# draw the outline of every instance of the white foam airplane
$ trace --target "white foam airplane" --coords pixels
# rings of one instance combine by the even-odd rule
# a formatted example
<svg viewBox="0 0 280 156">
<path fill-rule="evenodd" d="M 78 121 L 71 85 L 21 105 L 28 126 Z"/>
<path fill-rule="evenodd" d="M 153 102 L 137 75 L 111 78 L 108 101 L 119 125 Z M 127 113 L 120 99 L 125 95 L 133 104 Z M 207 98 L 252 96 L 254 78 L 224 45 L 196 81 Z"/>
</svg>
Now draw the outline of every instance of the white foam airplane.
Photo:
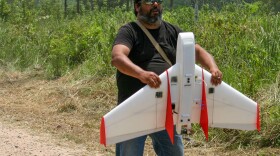
<svg viewBox="0 0 280 156">
<path fill-rule="evenodd" d="M 100 129 L 100 143 L 106 145 L 114 144 L 120 142 L 166 129 L 173 144 L 174 136 L 174 126 L 175 124 L 177 133 L 181 134 L 181 130 L 182 126 L 186 126 L 189 131 L 192 123 L 200 123 L 205 135 L 208 140 L 208 127 L 226 128 L 244 130 L 260 130 L 260 124 L 259 105 L 255 102 L 230 86 L 224 82 L 217 86 L 211 85 L 211 74 L 195 64 L 195 42 L 193 33 L 189 32 L 179 33 L 177 45 L 176 64 L 171 67 L 159 76 L 162 83 L 160 87 L 156 89 L 146 86 L 141 89 L 108 113 L 102 117 Z"/>
</svg>

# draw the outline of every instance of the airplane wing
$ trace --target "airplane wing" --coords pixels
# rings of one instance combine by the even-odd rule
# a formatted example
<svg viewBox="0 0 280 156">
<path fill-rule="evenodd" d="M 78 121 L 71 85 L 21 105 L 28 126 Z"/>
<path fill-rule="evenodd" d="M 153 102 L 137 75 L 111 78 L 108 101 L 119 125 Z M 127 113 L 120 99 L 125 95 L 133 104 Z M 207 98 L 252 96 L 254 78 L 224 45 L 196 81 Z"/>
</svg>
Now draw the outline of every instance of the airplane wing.
<svg viewBox="0 0 280 156">
<path fill-rule="evenodd" d="M 145 86 L 119 105 L 102 117 L 100 129 L 100 143 L 106 145 L 114 144 L 120 142 L 166 129 L 172 142 L 173 140 L 173 125 L 176 125 L 176 130 L 180 135 L 182 126 L 186 125 L 189 130 L 192 123 L 200 123 L 202 127 L 206 137 L 208 137 L 208 127 L 227 128 L 245 130 L 251 130 L 260 129 L 260 121 L 258 104 L 233 88 L 228 85 L 224 82 L 218 86 L 212 86 L 210 80 L 212 75 L 195 64 L 195 45 L 193 33 L 179 33 L 177 48 L 176 64 L 171 67 L 159 76 L 162 82 L 161 86 L 156 89 Z"/>
<path fill-rule="evenodd" d="M 208 114 L 209 126 L 212 127 L 225 128 L 245 130 L 253 130 L 257 129 L 260 130 L 259 115 L 259 107 L 257 103 L 244 95 L 224 82 L 220 85 L 216 87 L 212 85 L 210 81 L 211 77 L 210 73 L 204 70 L 204 74 L 205 78 L 203 83 L 202 76 L 202 68 L 196 65 L 195 70 L 196 75 L 195 90 L 195 96 L 194 103 L 195 103 L 192 107 L 192 115 L 191 117 L 192 123 L 199 123 L 201 106 L 200 107 L 201 100 L 200 102 L 202 89 L 201 85 L 204 83 L 206 84 L 205 91 L 206 89 L 207 102 Z"/>
<path fill-rule="evenodd" d="M 157 89 L 153 89 L 148 86 L 146 86 L 141 89 L 129 98 L 119 105 L 112 110 L 103 117 L 103 121 L 101 125 L 101 137 L 102 143 L 107 145 L 117 143 L 126 140 L 155 132 L 160 131 L 165 129 L 167 96 L 167 72 L 164 73 L 159 76 L 163 84 Z M 168 71 L 170 76 L 177 75 L 176 65 L 168 69 Z"/>
</svg>

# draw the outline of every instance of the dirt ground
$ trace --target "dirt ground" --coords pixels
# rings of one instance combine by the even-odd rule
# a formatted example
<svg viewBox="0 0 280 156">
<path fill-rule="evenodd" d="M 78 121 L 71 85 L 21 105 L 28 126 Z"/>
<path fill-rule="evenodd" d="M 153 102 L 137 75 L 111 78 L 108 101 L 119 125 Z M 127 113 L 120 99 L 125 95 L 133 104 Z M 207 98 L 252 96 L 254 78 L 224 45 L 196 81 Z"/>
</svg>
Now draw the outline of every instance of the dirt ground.
<svg viewBox="0 0 280 156">
<path fill-rule="evenodd" d="M 95 83 L 73 82 L 65 79 L 51 80 L 45 80 L 40 72 L 23 73 L 17 72 L 9 72 L 0 69 L 0 155 L 3 156 L 92 156 L 109 156 L 114 155 L 114 146 L 104 147 L 99 144 L 99 122 L 100 114 L 105 113 L 99 111 L 100 105 L 91 105 L 93 98 L 100 101 L 108 101 L 109 91 L 89 91 L 87 88 L 97 84 Z M 203 143 L 198 146 L 192 145 L 186 146 L 185 151 L 186 155 L 200 155 L 204 156 L 229 155 L 280 155 L 280 149 L 274 148 L 269 148 L 257 149 L 253 148 L 244 150 L 240 148 L 232 150 L 227 150 L 222 146 L 214 147 L 210 147 Z M 145 156 L 155 156 L 149 139 L 145 148 Z M 60 110 L 66 110 L 62 114 Z M 106 108 L 110 110 L 111 106 Z M 86 93 L 82 93 L 86 90 Z"/>
<path fill-rule="evenodd" d="M 22 129 L 7 123 L 0 123 L 0 155 L 3 156 L 49 156 L 76 155 L 89 155 L 89 152 L 84 148 L 86 147 L 81 147 L 76 145 L 72 145 L 68 143 L 61 141 L 53 140 L 51 136 L 44 134 L 46 135 L 39 135 L 39 134 L 26 129 Z"/>
</svg>

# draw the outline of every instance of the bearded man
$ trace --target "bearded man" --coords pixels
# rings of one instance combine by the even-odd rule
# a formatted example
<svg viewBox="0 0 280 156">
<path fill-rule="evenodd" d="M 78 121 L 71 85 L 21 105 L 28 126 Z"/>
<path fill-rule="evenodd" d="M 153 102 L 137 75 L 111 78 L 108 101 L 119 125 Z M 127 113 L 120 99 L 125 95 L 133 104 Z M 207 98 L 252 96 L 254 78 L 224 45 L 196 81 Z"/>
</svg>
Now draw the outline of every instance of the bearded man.
<svg viewBox="0 0 280 156">
<path fill-rule="evenodd" d="M 152 88 L 157 88 L 161 85 L 161 81 L 159 75 L 169 68 L 170 64 L 165 61 L 150 40 L 136 22 L 130 22 L 120 28 L 114 42 L 112 49 L 112 65 L 117 68 L 117 73 L 116 75 L 118 91 L 118 105 L 147 84 Z M 134 12 L 138 22 L 144 26 L 151 34 L 161 47 L 172 64 L 176 64 L 176 50 L 178 34 L 183 31 L 178 27 L 162 20 L 163 0 L 134 0 Z M 151 137 L 152 142 L 155 153 L 159 156 L 184 156 L 184 147 L 181 135 L 177 134 L 175 129 L 174 144 L 172 144 L 166 130 L 161 131 L 122 142 L 116 144 L 116 156 L 143 156 L 145 143 L 148 136 Z M 196 61 L 209 70 L 212 75 L 211 81 L 215 85 L 222 83 L 222 73 L 217 66 L 212 56 L 198 44 L 195 45 L 196 57 Z"/>
</svg>

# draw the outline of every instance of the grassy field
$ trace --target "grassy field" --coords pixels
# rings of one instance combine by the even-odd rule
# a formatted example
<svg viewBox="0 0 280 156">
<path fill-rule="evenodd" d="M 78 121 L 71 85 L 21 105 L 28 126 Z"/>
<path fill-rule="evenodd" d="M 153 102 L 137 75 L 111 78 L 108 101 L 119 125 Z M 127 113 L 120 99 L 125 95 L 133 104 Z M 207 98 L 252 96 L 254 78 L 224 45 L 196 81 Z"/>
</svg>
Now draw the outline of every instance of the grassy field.
<svg viewBox="0 0 280 156">
<path fill-rule="evenodd" d="M 99 144 L 99 126 L 101 117 L 115 106 L 116 96 L 114 85 L 114 77 L 108 77 L 101 79 L 90 78 L 86 79 L 73 81 L 73 75 L 69 74 L 55 80 L 45 80 L 43 72 L 38 70 L 27 72 L 6 71 L 2 69 L 0 71 L 0 121 L 24 128 L 30 129 L 39 134 L 44 133 L 51 134 L 54 138 L 85 147 L 93 155 L 114 155 L 114 146 L 105 147 Z M 254 132 L 237 131 L 210 129 L 209 141 L 205 142 L 203 134 L 201 130 L 197 128 L 192 136 L 187 136 L 189 139 L 184 140 L 186 155 L 279 155 L 280 149 L 278 145 L 271 142 L 276 141 L 279 136 L 279 124 L 271 125 L 272 112 L 268 113 L 262 113 L 262 130 L 260 133 Z M 261 96 L 257 99 L 261 103 L 272 103 L 265 108 L 276 107 L 271 101 L 279 102 L 279 88 L 275 87 L 279 84 L 280 76 L 275 83 L 265 88 L 265 95 L 261 92 Z M 145 156 L 154 156 L 151 144 L 151 140 L 148 139 L 145 149 Z"/>
</svg>

